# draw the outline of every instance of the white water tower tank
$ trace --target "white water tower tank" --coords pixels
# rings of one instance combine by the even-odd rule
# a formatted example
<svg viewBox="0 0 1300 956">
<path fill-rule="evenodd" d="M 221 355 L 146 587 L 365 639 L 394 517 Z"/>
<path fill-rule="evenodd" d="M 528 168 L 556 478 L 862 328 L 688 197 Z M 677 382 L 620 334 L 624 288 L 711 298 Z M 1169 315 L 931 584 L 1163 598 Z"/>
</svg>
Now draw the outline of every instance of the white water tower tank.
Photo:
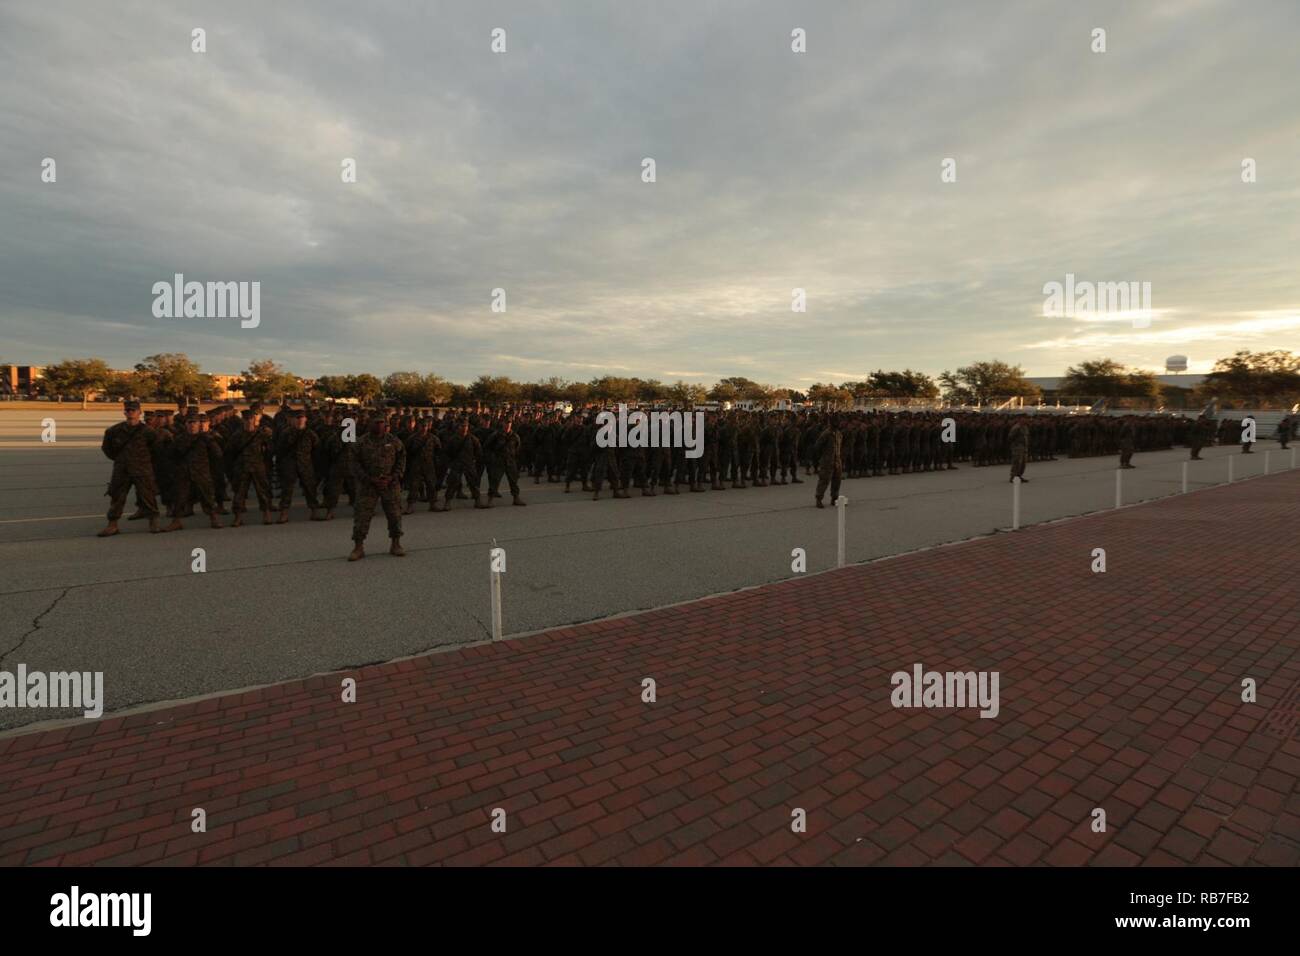
<svg viewBox="0 0 1300 956">
<path fill-rule="evenodd" d="M 1165 367 L 1167 372 L 1174 373 L 1186 372 L 1188 365 L 1188 358 L 1184 355 L 1173 355 L 1166 359 Z"/>
</svg>

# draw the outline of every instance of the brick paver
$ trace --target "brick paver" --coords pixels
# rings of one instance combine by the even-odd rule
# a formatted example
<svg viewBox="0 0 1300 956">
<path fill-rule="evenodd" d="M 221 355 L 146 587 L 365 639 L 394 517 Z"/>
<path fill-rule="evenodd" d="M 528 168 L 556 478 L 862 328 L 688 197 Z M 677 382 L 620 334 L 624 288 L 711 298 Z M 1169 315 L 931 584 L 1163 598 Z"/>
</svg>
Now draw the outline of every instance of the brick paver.
<svg viewBox="0 0 1300 956">
<path fill-rule="evenodd" d="M 128 716 L 0 739 L 0 864 L 484 864 L 1147 864 L 1300 864 L 1300 574 L 1300 473 L 1290 473 L 645 613 Z M 983 720 L 972 710 L 894 709 L 889 676 L 916 663 L 928 670 L 991 670 L 1001 674 L 1001 713 Z M 340 702 L 340 681 L 350 675 L 359 683 L 355 705 Z M 1091 573 L 1092 549 L 1106 549 L 1107 573 Z M 207 833 L 191 833 L 191 810 L 207 811 Z M 807 833 L 791 833 L 792 809 L 807 811 Z M 1244 678 L 1257 682 L 1258 704 L 1240 701 Z M 657 703 L 642 703 L 642 679 L 657 681 Z M 1108 832 L 1091 832 L 1093 808 L 1106 810 Z M 489 827 L 494 808 L 507 811 L 504 835 Z"/>
</svg>

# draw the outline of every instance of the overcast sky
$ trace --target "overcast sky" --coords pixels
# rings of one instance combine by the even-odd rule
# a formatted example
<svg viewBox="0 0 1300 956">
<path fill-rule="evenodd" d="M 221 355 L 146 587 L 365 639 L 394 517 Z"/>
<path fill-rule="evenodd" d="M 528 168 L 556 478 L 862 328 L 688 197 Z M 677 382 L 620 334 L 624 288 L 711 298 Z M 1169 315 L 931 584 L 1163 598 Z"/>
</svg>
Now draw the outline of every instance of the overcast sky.
<svg viewBox="0 0 1300 956">
<path fill-rule="evenodd" d="M 997 357 L 1044 376 L 1099 355 L 1155 370 L 1181 352 L 1198 372 L 1239 348 L 1300 350 L 1300 6 L 1295 0 L 1064 2 L 712 2 L 701 0 L 634 2 L 119 2 L 7 0 L 0 5 L 0 361 L 36 364 L 95 354 L 124 369 L 151 352 L 184 351 L 212 372 L 239 372 L 254 358 L 275 357 L 300 375 L 421 369 L 465 382 L 482 373 L 584 379 L 605 373 L 709 382 L 734 373 L 779 386 L 858 378 L 877 368 L 937 371 Z M 179 272 L 196 281 L 260 281 L 261 327 L 243 330 L 236 319 L 155 319 L 151 286 Z M 1150 281 L 1154 314 L 1149 329 L 1115 316 L 1045 317 L 1043 286 L 1070 273 L 1085 281 Z M 807 313 L 791 313 L 792 288 L 807 289 Z M 340 181 L 343 158 L 357 159 L 358 183 Z M 193 28 L 207 30 L 207 53 L 190 52 Z M 43 158 L 57 160 L 57 183 L 41 183 Z M 641 182 L 642 158 L 656 159 L 657 183 Z M 807 53 L 790 51 L 793 28 L 807 31 Z M 1093 27 L 1106 28 L 1106 53 L 1091 52 Z M 507 53 L 490 51 L 494 27 L 506 30 Z M 956 159 L 957 182 L 940 182 L 944 158 Z M 506 313 L 489 310 L 495 287 L 506 289 Z M 1257 161 L 1257 183 L 1241 182 L 1245 157 Z"/>
</svg>

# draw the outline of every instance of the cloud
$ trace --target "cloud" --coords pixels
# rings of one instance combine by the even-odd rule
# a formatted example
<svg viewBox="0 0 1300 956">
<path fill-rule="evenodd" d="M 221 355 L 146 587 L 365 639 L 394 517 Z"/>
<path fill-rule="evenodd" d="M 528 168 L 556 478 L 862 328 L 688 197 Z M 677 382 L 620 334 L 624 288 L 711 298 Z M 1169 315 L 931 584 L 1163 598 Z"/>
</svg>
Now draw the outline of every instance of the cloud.
<svg viewBox="0 0 1300 956">
<path fill-rule="evenodd" d="M 695 376 L 657 369 L 701 368 L 776 384 L 816 380 L 824 367 L 941 369 L 995 357 L 1057 375 L 1084 350 L 1116 349 L 1128 364 L 1158 365 L 1170 343 L 1203 348 L 1194 363 L 1243 343 L 1300 350 L 1300 328 L 1286 320 L 1258 323 L 1297 301 L 1300 171 L 1295 163 L 1298 7 L 1289 0 L 1258 0 L 1245 18 L 1229 3 L 1171 1 L 1091 7 L 1013 0 L 992 14 L 980 5 L 879 5 L 670 0 L 647 7 L 556 2 L 354 6 L 338 0 L 152 5 L 57 1 L 0 8 L 0 337 L 8 360 L 38 363 L 94 352 L 123 367 L 154 351 L 186 351 L 213 371 L 236 372 L 254 357 L 274 356 L 301 374 L 422 368 L 465 382 L 479 374 Z M 1177 306 L 1140 331 L 1095 321 L 1043 338 L 1041 285 L 1070 272 L 1101 281 L 1140 278 Z M 261 281 L 262 326 L 153 319 L 150 286 L 178 271 L 198 279 Z M 1107 25 L 1109 53 L 1090 53 L 1090 29 Z M 507 28 L 509 53 L 490 53 L 489 30 Z M 807 29 L 808 53 L 789 52 L 791 26 Z M 190 29 L 208 29 L 208 53 L 190 53 Z M 58 183 L 40 183 L 39 161 L 57 158 Z M 1240 182 L 1244 156 L 1258 160 L 1259 182 Z M 942 158 L 957 159 L 957 183 L 939 182 Z M 640 182 L 643 157 L 657 159 L 657 183 Z M 491 290 L 507 289 L 507 313 L 490 312 Z M 340 182 L 342 159 L 357 160 L 358 182 Z M 791 289 L 807 290 L 808 312 L 791 312 Z"/>
</svg>

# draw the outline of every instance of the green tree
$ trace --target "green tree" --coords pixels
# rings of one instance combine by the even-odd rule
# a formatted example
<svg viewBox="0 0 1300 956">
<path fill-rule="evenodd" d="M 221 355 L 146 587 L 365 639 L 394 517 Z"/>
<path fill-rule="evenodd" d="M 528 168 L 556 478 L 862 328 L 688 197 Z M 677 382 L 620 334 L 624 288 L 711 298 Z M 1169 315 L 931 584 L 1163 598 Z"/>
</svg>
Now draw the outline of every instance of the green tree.
<svg viewBox="0 0 1300 956">
<path fill-rule="evenodd" d="M 343 397 L 351 397 L 367 405 L 383 393 L 383 383 L 374 375 L 367 373 L 346 376 L 346 393 Z"/>
<path fill-rule="evenodd" d="M 994 360 L 957 368 L 956 374 L 945 370 L 938 378 L 946 401 L 955 404 L 985 404 L 998 399 L 1021 397 L 1036 399 L 1041 396 L 1041 389 L 1027 380 L 1020 366 L 1012 366 L 998 360 Z"/>
<path fill-rule="evenodd" d="M 277 363 L 269 359 L 250 362 L 248 368 L 241 372 L 241 378 L 235 387 L 242 391 L 246 399 L 283 404 L 288 399 L 302 394 L 303 388 L 298 377 L 288 372 Z"/>
<path fill-rule="evenodd" d="M 1291 404 L 1300 399 L 1300 358 L 1287 351 L 1252 352 L 1241 349 L 1231 357 L 1219 359 L 1198 390 L 1199 395 L 1205 398 L 1216 397 L 1248 405 Z"/>
<path fill-rule="evenodd" d="M 202 384 L 200 367 L 183 353 L 161 353 L 147 357 L 135 366 L 135 371 L 147 377 L 152 382 L 150 395 L 176 401 L 196 396 Z"/>
<path fill-rule="evenodd" d="M 901 372 L 877 370 L 869 376 L 867 382 L 872 394 L 887 397 L 934 400 L 940 396 L 940 390 L 933 379 L 926 374 L 908 369 Z"/>
<path fill-rule="evenodd" d="M 85 410 L 90 394 L 105 389 L 112 377 L 111 371 L 102 359 L 94 358 L 65 360 L 47 367 L 44 373 L 47 391 L 61 399 L 66 396 L 79 398 Z"/>
<path fill-rule="evenodd" d="M 1059 389 L 1060 395 L 1084 398 L 1158 398 L 1162 392 L 1154 374 L 1130 368 L 1110 359 L 1097 359 L 1069 367 Z"/>
<path fill-rule="evenodd" d="M 708 388 L 702 385 L 679 380 L 668 388 L 666 397 L 673 403 L 679 405 L 694 405 L 708 400 L 709 396 Z"/>
</svg>

